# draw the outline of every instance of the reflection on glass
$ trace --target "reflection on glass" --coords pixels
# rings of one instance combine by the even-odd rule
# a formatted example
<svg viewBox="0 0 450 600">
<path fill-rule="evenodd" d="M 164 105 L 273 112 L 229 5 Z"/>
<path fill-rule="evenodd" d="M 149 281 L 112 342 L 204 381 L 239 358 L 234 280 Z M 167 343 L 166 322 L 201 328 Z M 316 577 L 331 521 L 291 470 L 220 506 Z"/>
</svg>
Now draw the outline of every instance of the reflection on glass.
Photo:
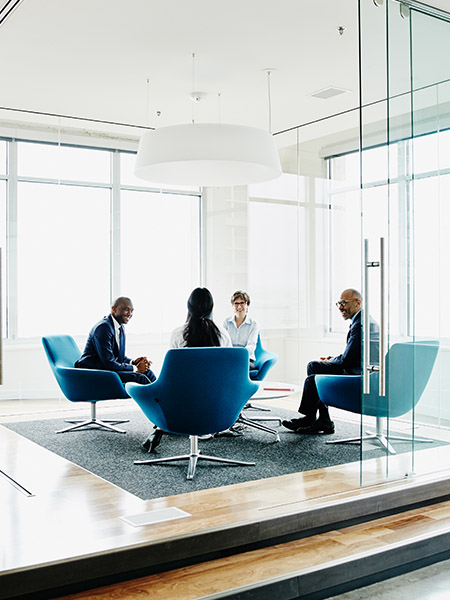
<svg viewBox="0 0 450 600">
<path fill-rule="evenodd" d="M 436 174 L 437 171 L 450 168 L 450 130 L 449 130 L 422 136 L 413 140 L 414 173 L 417 175 L 424 173 Z"/>
<path fill-rule="evenodd" d="M 249 193 L 249 197 L 254 198 L 259 198 L 298 201 L 298 180 L 297 175 L 285 173 L 279 178 L 265 183 L 253 184 L 248 187 Z"/>
<path fill-rule="evenodd" d="M 397 144 L 392 144 L 388 146 L 382 146 L 364 150 L 362 153 L 362 177 L 363 185 L 378 182 L 384 182 L 398 176 L 397 166 L 398 164 L 398 148 Z"/>
<path fill-rule="evenodd" d="M 342 291 L 348 288 L 361 289 L 361 203 L 359 190 L 334 194 L 330 198 L 330 204 L 331 212 L 330 216 L 331 252 L 331 289 L 333 296 L 333 300 L 337 299 Z M 348 331 L 348 324 L 343 321 L 338 311 L 331 310 L 331 331 Z M 350 164 L 353 164 L 353 155 L 350 155 Z"/>
<path fill-rule="evenodd" d="M 353 152 L 331 159 L 330 172 L 330 191 L 334 191 L 343 188 L 359 188 L 360 180 L 360 157 L 359 152 Z"/>
<path fill-rule="evenodd" d="M 18 192 L 18 337 L 31 337 L 63 332 L 74 335 L 86 334 L 94 322 L 102 316 L 109 305 L 110 289 L 109 275 L 110 271 L 109 246 L 110 230 L 109 215 L 110 191 L 84 187 L 48 185 L 19 182 Z"/>
</svg>

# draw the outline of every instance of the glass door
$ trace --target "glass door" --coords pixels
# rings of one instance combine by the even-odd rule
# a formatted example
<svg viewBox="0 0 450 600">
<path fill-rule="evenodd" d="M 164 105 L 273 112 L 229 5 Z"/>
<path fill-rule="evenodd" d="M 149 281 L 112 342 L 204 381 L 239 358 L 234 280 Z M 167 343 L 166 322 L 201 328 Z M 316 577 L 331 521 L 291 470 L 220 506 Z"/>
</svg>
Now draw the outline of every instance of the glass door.
<svg viewBox="0 0 450 600">
<path fill-rule="evenodd" d="M 363 338 L 361 444 L 361 479 L 363 484 L 439 469 L 437 458 L 445 437 L 446 420 L 442 413 L 446 388 L 442 376 L 446 352 L 447 326 L 445 265 L 450 264 L 450 248 L 443 219 L 450 217 L 444 192 L 450 181 L 450 160 L 445 150 L 450 141 L 450 60 L 450 25 L 443 14 L 426 14 L 414 8 L 415 2 L 360 0 L 360 59 L 361 95 L 360 144 L 362 239 Z"/>
</svg>

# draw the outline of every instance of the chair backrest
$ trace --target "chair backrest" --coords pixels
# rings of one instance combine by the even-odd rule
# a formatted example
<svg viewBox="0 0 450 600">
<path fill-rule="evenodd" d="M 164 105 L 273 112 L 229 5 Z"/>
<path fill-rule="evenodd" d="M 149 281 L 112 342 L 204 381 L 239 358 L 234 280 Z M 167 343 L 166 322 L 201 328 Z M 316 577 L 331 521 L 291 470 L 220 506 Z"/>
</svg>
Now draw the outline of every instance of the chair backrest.
<svg viewBox="0 0 450 600">
<path fill-rule="evenodd" d="M 419 401 L 429 380 L 435 363 L 439 348 L 439 342 L 432 340 L 427 341 L 401 342 L 393 344 L 389 349 L 386 355 L 386 396 L 379 397 L 379 373 L 371 373 L 370 378 L 370 393 L 363 395 L 362 413 L 367 415 L 393 418 L 401 416 L 411 411 Z"/>
<path fill-rule="evenodd" d="M 430 378 L 435 363 L 439 348 L 439 342 L 432 340 L 426 341 L 399 343 L 393 344 L 386 355 L 386 380 L 388 404 L 386 416 L 393 417 L 401 416 L 412 410 L 420 399 Z"/>
<path fill-rule="evenodd" d="M 249 399 L 258 389 L 258 384 L 250 381 L 248 371 L 248 352 L 246 348 L 213 347 L 215 348 L 186 348 L 169 350 L 166 354 L 159 378 L 150 385 L 127 384 L 126 389 L 139 405 L 150 421 L 166 431 L 186 435 L 201 435 L 225 430 L 235 423 L 243 407 Z"/>
<path fill-rule="evenodd" d="M 386 396 L 379 397 L 379 372 L 370 373 L 370 393 L 361 395 L 361 375 L 316 375 L 316 384 L 320 399 L 325 404 L 360 414 L 378 417 L 387 417 L 394 418 L 405 414 L 412 410 L 421 398 L 432 372 L 439 349 L 439 341 L 428 341 L 396 343 L 391 346 L 386 356 Z"/>
<path fill-rule="evenodd" d="M 73 337 L 66 335 L 53 335 L 43 337 L 42 340 L 43 346 L 50 364 L 53 370 L 57 367 L 74 367 L 74 363 L 80 358 L 81 353 Z"/>
<path fill-rule="evenodd" d="M 265 350 L 262 345 L 260 335 L 258 334 L 257 344 L 255 350 L 255 361 L 256 369 L 250 371 L 250 376 L 252 380 L 258 381 L 262 381 L 267 375 L 270 369 L 274 366 L 278 359 L 278 354 Z"/>
</svg>

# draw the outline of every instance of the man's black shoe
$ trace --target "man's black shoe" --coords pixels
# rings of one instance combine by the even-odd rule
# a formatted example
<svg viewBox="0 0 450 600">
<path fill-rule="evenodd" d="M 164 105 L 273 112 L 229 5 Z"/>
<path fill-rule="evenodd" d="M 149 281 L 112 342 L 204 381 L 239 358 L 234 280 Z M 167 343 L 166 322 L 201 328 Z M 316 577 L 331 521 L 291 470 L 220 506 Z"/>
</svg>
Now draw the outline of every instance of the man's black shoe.
<svg viewBox="0 0 450 600">
<path fill-rule="evenodd" d="M 296 433 L 313 435 L 314 434 L 334 434 L 335 430 L 334 422 L 330 420 L 324 420 L 319 417 L 314 423 L 306 427 L 299 427 L 295 430 Z"/>
<path fill-rule="evenodd" d="M 155 427 L 153 431 L 143 443 L 142 445 L 148 452 L 153 453 L 156 448 L 160 444 L 164 431 Z"/>
<path fill-rule="evenodd" d="M 282 423 L 283 426 L 291 431 L 295 431 L 301 427 L 307 427 L 311 425 L 315 422 L 315 417 L 311 417 L 305 416 L 305 417 L 290 419 L 292 420 L 283 420 Z"/>
</svg>

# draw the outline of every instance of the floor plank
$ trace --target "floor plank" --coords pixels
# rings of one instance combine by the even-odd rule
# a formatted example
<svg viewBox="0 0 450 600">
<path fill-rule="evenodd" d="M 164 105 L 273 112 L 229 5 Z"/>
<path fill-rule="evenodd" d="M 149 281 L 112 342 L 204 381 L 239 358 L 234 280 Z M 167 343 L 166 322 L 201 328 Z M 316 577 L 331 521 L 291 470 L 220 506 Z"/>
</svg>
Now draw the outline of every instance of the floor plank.
<svg viewBox="0 0 450 600">
<path fill-rule="evenodd" d="M 378 519 L 374 522 L 366 523 L 275 546 L 268 549 L 257 550 L 152 576 L 84 592 L 61 597 L 61 600 L 97 600 L 109 598 L 120 598 L 124 600 L 132 600 L 140 598 L 191 600 L 243 587 L 249 587 L 253 584 L 307 571 L 319 567 L 324 570 L 328 564 L 347 561 L 352 558 L 356 558 L 364 553 L 379 551 L 408 542 L 419 536 L 450 532 L 450 501 L 433 506 L 412 510 L 401 514 Z"/>
</svg>

